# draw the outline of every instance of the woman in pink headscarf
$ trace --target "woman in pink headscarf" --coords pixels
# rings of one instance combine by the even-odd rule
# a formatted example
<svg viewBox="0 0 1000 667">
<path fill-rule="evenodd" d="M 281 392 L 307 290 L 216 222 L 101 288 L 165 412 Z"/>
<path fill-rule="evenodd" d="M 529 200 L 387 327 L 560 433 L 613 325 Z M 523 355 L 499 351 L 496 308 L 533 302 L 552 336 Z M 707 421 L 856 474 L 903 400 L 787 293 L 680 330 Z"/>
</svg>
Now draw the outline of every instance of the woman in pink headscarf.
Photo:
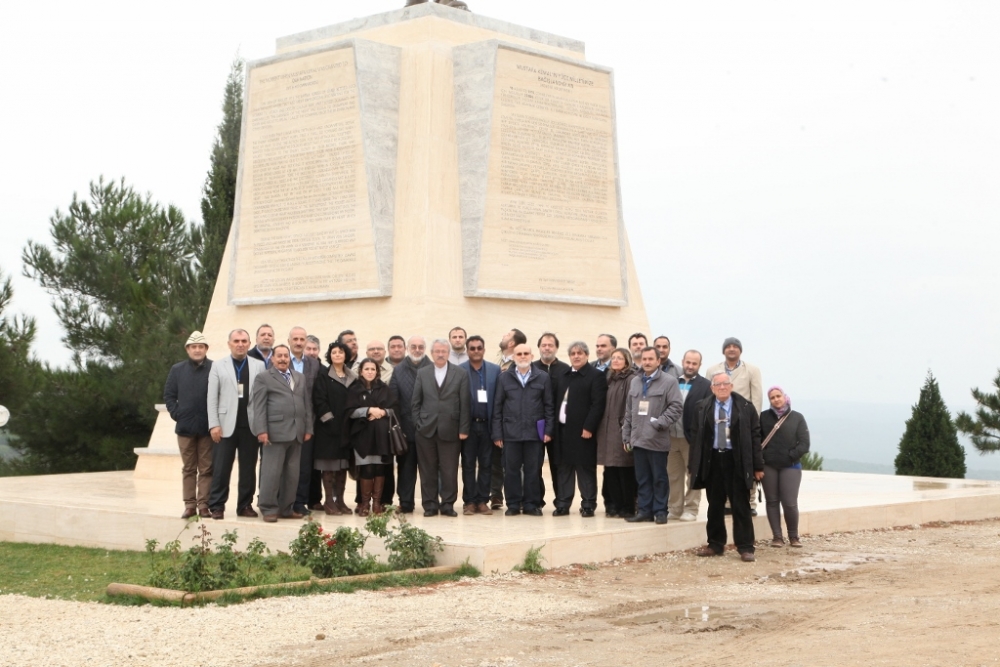
<svg viewBox="0 0 1000 667">
<path fill-rule="evenodd" d="M 771 408 L 763 412 L 760 417 L 764 463 L 764 475 L 762 484 L 766 500 L 766 513 L 773 536 L 771 547 L 782 547 L 784 543 L 781 525 L 781 515 L 783 511 L 789 539 L 789 546 L 801 548 L 798 531 L 799 514 L 797 500 L 802 474 L 801 457 L 810 450 L 809 431 L 804 417 L 798 412 L 791 410 L 791 399 L 780 386 L 772 386 L 767 393 Z"/>
</svg>

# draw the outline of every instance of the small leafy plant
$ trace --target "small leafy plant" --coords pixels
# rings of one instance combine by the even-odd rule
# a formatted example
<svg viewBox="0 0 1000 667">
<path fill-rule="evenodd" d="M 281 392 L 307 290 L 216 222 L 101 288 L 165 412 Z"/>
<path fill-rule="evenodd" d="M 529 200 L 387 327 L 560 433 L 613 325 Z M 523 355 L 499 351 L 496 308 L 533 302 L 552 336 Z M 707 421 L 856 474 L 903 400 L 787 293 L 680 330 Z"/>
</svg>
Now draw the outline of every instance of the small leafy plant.
<svg viewBox="0 0 1000 667">
<path fill-rule="evenodd" d="M 380 515 L 370 515 L 366 523 L 366 529 L 373 535 L 383 538 L 388 555 L 388 564 L 391 570 L 400 570 L 433 567 L 436 562 L 436 553 L 443 551 L 442 538 L 433 536 L 408 522 L 403 514 L 399 512 L 396 507 L 390 506 Z M 394 527 L 389 527 L 393 518 L 398 524 Z"/>
<path fill-rule="evenodd" d="M 541 563 L 545 558 L 541 555 L 542 547 L 531 547 L 526 553 L 523 561 L 512 569 L 527 574 L 543 574 L 546 570 Z"/>
<path fill-rule="evenodd" d="M 220 544 L 213 551 L 213 539 L 205 523 L 201 523 L 195 538 L 196 544 L 182 554 L 180 540 L 176 539 L 166 544 L 161 552 L 157 553 L 158 540 L 152 539 L 146 541 L 146 551 L 149 556 L 151 572 L 148 585 L 161 588 L 176 589 L 195 592 L 256 585 L 265 579 L 275 568 L 276 560 L 261 540 L 254 538 L 243 553 L 236 549 L 238 534 L 235 530 L 224 533 Z"/>
<path fill-rule="evenodd" d="M 363 552 L 363 548 L 368 537 L 356 528 L 340 527 L 334 532 L 327 532 L 320 525 L 310 517 L 303 524 L 296 539 L 290 543 L 290 552 L 293 559 L 297 564 L 308 567 L 316 577 L 327 578 L 369 573 L 378 570 L 378 564 L 374 556 Z"/>
</svg>

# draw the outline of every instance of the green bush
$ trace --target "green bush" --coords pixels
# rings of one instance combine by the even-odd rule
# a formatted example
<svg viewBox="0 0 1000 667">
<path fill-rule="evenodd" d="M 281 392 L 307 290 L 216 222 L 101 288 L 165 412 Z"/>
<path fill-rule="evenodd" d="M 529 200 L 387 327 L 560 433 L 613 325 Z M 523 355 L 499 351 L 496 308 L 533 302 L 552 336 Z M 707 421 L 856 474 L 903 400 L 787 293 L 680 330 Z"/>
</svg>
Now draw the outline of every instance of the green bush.
<svg viewBox="0 0 1000 667">
<path fill-rule="evenodd" d="M 340 527 L 333 533 L 327 532 L 315 521 L 309 517 L 303 524 L 296 539 L 290 543 L 290 553 L 295 563 L 309 568 L 316 577 L 328 578 L 377 572 L 378 564 L 373 555 L 363 553 L 363 548 L 368 536 L 363 534 L 356 528 Z"/>
</svg>

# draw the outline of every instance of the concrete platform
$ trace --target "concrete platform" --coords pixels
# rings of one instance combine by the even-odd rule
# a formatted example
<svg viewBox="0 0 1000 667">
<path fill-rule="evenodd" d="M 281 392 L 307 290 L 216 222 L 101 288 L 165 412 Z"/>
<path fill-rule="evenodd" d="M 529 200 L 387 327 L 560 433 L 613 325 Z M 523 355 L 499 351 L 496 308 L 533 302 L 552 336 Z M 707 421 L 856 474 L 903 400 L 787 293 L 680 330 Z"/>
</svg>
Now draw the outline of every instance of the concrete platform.
<svg viewBox="0 0 1000 667">
<path fill-rule="evenodd" d="M 0 540 L 51 543 L 142 550 L 147 539 L 156 538 L 161 544 L 181 536 L 183 548 L 189 546 L 195 530 L 184 533 L 179 483 L 138 478 L 131 471 L 47 476 L 0 478 Z M 620 519 L 606 518 L 600 508 L 595 518 L 583 519 L 574 508 L 569 517 L 552 517 L 550 505 L 543 517 L 504 517 L 501 511 L 490 516 L 424 518 L 419 512 L 411 517 L 413 523 L 444 539 L 446 549 L 439 559 L 441 565 L 458 564 L 467 559 L 483 572 L 506 571 L 522 560 L 527 549 L 540 546 L 547 567 L 609 560 L 615 558 L 691 548 L 705 543 L 705 500 L 697 522 L 672 522 L 665 526 L 627 524 Z M 805 536 L 845 531 L 910 525 L 936 521 L 975 520 L 1000 516 L 1000 482 L 938 479 L 805 471 L 799 500 L 801 515 L 800 532 Z M 276 524 L 231 516 L 222 521 L 207 521 L 216 539 L 228 530 L 238 529 L 241 545 L 258 536 L 273 550 L 286 550 L 302 522 L 283 520 Z M 317 517 L 327 527 L 364 524 L 359 517 Z M 758 538 L 770 537 L 762 504 L 755 524 Z"/>
</svg>

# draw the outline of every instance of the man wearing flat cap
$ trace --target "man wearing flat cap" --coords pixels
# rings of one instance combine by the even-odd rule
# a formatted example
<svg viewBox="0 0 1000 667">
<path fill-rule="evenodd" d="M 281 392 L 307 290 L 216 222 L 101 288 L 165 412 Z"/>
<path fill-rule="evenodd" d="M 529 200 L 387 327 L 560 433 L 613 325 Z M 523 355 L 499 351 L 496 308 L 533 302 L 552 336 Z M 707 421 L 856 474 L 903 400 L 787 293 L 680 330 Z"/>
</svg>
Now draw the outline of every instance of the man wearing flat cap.
<svg viewBox="0 0 1000 667">
<path fill-rule="evenodd" d="M 171 417 L 176 423 L 175 429 L 182 461 L 182 486 L 185 509 L 180 518 L 187 519 L 199 514 L 203 517 L 211 516 L 208 503 L 212 477 L 212 439 L 210 435 L 207 402 L 209 379 L 212 363 L 207 357 L 208 342 L 200 331 L 193 331 L 185 345 L 188 359 L 174 365 L 169 372 L 164 389 L 164 401 Z"/>
</svg>

